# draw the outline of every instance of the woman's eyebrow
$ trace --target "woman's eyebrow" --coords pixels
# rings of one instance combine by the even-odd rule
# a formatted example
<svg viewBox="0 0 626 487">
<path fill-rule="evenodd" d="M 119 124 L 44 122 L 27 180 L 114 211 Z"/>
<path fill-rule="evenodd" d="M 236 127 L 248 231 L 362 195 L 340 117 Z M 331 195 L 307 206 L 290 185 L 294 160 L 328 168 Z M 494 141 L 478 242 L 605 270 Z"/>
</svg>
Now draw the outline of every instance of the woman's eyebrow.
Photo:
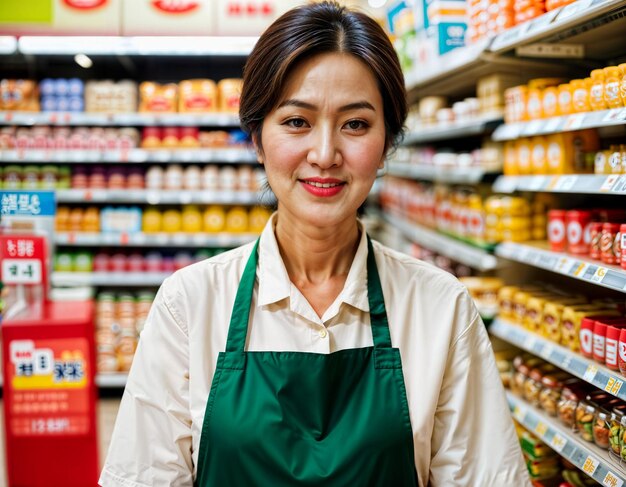
<svg viewBox="0 0 626 487">
<path fill-rule="evenodd" d="M 294 99 L 286 99 L 278 105 L 278 108 L 286 107 L 287 106 L 292 106 L 309 110 L 316 110 L 317 106 L 300 100 Z M 342 112 L 360 109 L 367 109 L 371 110 L 375 112 L 375 108 L 367 101 L 360 101 L 352 103 L 340 107 L 338 111 Z"/>
</svg>

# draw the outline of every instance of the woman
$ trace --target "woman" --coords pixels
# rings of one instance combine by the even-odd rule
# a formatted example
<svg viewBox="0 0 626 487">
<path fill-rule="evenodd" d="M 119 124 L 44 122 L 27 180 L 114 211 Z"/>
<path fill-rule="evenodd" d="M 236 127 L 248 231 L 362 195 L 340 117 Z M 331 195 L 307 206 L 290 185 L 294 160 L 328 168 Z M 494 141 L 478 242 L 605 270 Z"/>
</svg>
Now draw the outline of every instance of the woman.
<svg viewBox="0 0 626 487">
<path fill-rule="evenodd" d="M 240 113 L 243 127 L 250 133 L 279 206 L 258 241 L 184 269 L 164 282 L 150 312 L 128 380 L 100 485 L 108 486 L 185 485 L 216 486 L 481 486 L 527 485 L 528 480 L 484 326 L 464 288 L 449 274 L 370 241 L 357 218 L 357 209 L 364 202 L 390 147 L 401 133 L 406 114 L 403 79 L 394 50 L 380 27 L 367 17 L 329 2 L 300 7 L 283 15 L 260 38 L 245 67 Z"/>
</svg>

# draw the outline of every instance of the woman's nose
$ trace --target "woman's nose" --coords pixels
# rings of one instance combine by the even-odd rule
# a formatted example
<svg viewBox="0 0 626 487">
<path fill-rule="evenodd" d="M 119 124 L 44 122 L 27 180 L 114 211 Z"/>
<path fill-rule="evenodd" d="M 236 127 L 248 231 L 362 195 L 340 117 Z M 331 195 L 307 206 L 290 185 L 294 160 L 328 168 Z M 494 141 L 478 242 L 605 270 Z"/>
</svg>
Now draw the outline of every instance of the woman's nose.
<svg viewBox="0 0 626 487">
<path fill-rule="evenodd" d="M 318 127 L 314 131 L 307 157 L 307 161 L 311 164 L 319 166 L 321 168 L 329 168 L 335 166 L 340 165 L 342 160 L 341 153 L 335 133 L 331 128 L 327 128 Z"/>
</svg>

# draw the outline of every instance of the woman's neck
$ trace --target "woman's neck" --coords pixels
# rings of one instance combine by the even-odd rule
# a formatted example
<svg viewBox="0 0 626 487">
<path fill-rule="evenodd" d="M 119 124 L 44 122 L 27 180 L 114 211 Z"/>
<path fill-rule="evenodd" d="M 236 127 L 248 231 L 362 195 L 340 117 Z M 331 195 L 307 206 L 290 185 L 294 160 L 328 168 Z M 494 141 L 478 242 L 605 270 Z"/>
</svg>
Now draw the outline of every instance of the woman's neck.
<svg viewBox="0 0 626 487">
<path fill-rule="evenodd" d="M 314 227 L 309 224 L 304 224 L 286 213 L 279 212 L 276 216 L 275 233 L 281 255 L 291 281 L 298 287 L 302 285 L 319 285 L 338 277 L 346 278 L 358 247 L 360 232 L 356 219 L 333 227 Z"/>
</svg>

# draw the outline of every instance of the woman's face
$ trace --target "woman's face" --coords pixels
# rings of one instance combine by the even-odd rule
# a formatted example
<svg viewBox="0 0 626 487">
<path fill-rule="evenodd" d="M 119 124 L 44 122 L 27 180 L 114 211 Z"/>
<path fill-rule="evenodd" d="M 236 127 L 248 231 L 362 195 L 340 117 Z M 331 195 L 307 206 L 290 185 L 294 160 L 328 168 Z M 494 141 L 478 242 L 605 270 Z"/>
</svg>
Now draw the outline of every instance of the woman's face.
<svg viewBox="0 0 626 487">
<path fill-rule="evenodd" d="M 296 66 L 288 78 L 280 102 L 264 119 L 262 131 L 262 152 L 260 158 L 265 167 L 268 181 L 278 200 L 278 207 L 281 214 L 287 213 L 297 221 L 320 227 L 338 225 L 355 217 L 357 209 L 365 200 L 384 161 L 386 136 L 382 98 L 374 76 L 369 68 L 354 56 L 338 53 L 327 53 L 315 56 Z"/>
</svg>

